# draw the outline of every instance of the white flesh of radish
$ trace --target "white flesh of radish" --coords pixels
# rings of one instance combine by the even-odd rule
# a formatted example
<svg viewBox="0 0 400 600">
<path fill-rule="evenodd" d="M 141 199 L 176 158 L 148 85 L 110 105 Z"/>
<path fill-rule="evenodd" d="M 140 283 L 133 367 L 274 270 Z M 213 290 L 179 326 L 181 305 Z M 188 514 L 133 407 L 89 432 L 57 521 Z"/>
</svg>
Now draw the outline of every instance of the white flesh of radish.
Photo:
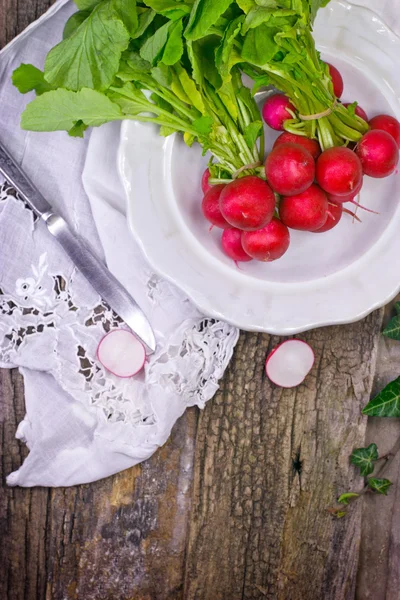
<svg viewBox="0 0 400 600">
<path fill-rule="evenodd" d="M 290 388 L 298 386 L 305 378 L 313 366 L 315 358 L 314 353 L 310 346 L 306 343 L 300 340 L 287 340 L 278 346 L 268 357 L 266 363 L 266 371 L 267 375 L 272 382 L 281 387 Z"/>
<path fill-rule="evenodd" d="M 97 352 L 98 359 L 104 367 L 115 375 L 122 378 L 131 377 L 139 372 L 143 368 L 145 360 L 145 350 L 143 344 L 129 331 L 122 329 L 110 331 L 100 342 Z"/>
</svg>

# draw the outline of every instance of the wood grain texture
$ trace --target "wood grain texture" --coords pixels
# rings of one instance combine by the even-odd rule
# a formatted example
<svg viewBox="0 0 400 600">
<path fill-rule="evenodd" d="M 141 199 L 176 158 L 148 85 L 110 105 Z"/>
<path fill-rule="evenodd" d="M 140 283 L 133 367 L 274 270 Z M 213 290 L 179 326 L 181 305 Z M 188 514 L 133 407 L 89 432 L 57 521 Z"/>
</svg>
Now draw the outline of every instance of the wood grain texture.
<svg viewBox="0 0 400 600">
<path fill-rule="evenodd" d="M 362 539 L 357 588 L 357 600 L 397 600 L 400 596 L 400 454 L 393 462 L 385 476 L 394 483 L 387 497 L 368 495 L 363 499 Z M 380 392 L 389 382 L 400 375 L 400 343 L 382 336 L 379 338 L 378 358 L 372 393 L 373 396 Z M 366 444 L 376 442 L 380 455 L 384 454 L 392 448 L 400 435 L 400 419 L 369 418 L 367 427 Z M 393 303 L 400 300 L 400 296 L 386 307 L 384 321 L 385 325 L 394 314 Z"/>
<path fill-rule="evenodd" d="M 169 442 L 146 463 L 95 484 L 58 490 L 6 488 L 4 476 L 18 467 L 28 452 L 15 438 L 15 430 L 24 413 L 23 381 L 16 371 L 0 372 L 0 437 L 1 459 L 0 524 L 0 599 L 5 600 L 226 600 L 248 599 L 305 600 L 348 600 L 354 598 L 361 523 L 361 504 L 343 521 L 334 521 L 326 510 L 340 492 L 361 484 L 347 458 L 354 446 L 363 444 L 366 421 L 360 416 L 360 407 L 366 402 L 371 386 L 382 314 L 379 310 L 361 323 L 345 327 L 321 329 L 304 336 L 316 349 L 316 366 L 310 378 L 297 390 L 278 390 L 265 379 L 263 367 L 266 354 L 279 340 L 265 335 L 242 334 L 235 355 L 218 393 L 198 419 L 196 410 L 189 410 L 176 426 Z M 45 0 L 0 0 L 0 43 L 5 44 L 52 3 Z M 386 568 L 395 573 L 395 552 L 387 554 Z M 398 549 L 398 538 L 393 532 L 392 547 Z"/>
<path fill-rule="evenodd" d="M 279 390 L 261 376 L 266 354 L 278 340 L 265 335 L 243 334 L 221 390 L 200 416 L 196 441 L 194 489 L 190 525 L 184 598 L 191 600 L 256 599 L 305 600 L 342 600 L 354 598 L 361 520 L 361 502 L 346 520 L 334 520 L 327 511 L 340 491 L 354 487 L 355 471 L 348 463 L 352 448 L 364 442 L 366 419 L 361 417 L 360 409 L 369 396 L 376 356 L 376 342 L 381 325 L 381 314 L 378 310 L 363 322 L 345 327 L 319 329 L 304 336 L 316 351 L 316 364 L 306 383 L 295 390 Z M 302 461 L 301 477 L 293 468 L 293 460 Z"/>
</svg>

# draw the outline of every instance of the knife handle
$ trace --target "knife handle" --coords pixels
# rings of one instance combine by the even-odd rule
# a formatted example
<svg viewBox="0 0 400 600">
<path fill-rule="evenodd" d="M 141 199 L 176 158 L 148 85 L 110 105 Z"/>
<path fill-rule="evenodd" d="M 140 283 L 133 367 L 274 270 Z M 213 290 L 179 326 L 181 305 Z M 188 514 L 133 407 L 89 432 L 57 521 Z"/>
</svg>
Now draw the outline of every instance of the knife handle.
<svg viewBox="0 0 400 600">
<path fill-rule="evenodd" d="M 50 205 L 39 191 L 0 142 L 0 172 L 5 178 L 39 217 L 41 217 L 50 210 Z"/>
</svg>

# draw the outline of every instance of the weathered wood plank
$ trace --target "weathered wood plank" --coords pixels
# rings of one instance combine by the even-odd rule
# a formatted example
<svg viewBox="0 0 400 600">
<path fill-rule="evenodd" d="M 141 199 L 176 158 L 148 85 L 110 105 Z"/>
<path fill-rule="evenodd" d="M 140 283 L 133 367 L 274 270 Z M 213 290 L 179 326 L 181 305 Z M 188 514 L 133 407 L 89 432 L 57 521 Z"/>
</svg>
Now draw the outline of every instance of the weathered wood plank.
<svg viewBox="0 0 400 600">
<path fill-rule="evenodd" d="M 368 495 L 363 499 L 362 538 L 357 588 L 357 600 L 398 600 L 400 592 L 400 513 L 399 505 L 400 497 L 400 456 L 398 455 L 384 476 L 394 482 L 387 497 Z M 400 374 L 400 342 L 381 336 L 379 340 L 378 357 L 372 395 L 376 394 L 391 381 Z M 381 455 L 389 451 L 394 445 L 400 434 L 400 419 L 369 418 L 367 427 L 366 444 L 376 442 Z M 393 315 L 393 302 L 386 308 L 384 321 L 386 324 Z M 400 300 L 400 295 L 396 300 Z"/>
<path fill-rule="evenodd" d="M 194 491 L 187 560 L 184 599 L 219 600 L 260 599 L 265 598 L 285 600 L 344 600 L 354 598 L 361 519 L 361 502 L 346 520 L 334 520 L 326 510 L 334 501 L 339 490 L 353 488 L 355 472 L 348 462 L 353 446 L 364 442 L 366 419 L 361 417 L 360 409 L 370 394 L 382 314 L 379 310 L 362 322 L 349 326 L 317 330 L 304 336 L 317 352 L 316 366 L 304 385 L 294 391 L 277 389 L 261 376 L 266 354 L 277 341 L 262 335 L 243 334 L 221 390 L 200 416 L 196 442 Z M 301 478 L 293 468 L 293 460 L 302 461 Z"/>
</svg>

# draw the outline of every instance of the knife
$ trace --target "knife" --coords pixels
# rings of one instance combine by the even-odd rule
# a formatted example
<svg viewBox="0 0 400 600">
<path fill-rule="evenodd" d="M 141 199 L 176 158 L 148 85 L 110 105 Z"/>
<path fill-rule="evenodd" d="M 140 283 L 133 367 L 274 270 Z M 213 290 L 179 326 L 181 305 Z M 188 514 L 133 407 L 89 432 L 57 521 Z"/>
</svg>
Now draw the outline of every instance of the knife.
<svg viewBox="0 0 400 600">
<path fill-rule="evenodd" d="M 65 220 L 59 215 L 55 211 L 18 165 L 0 142 L 0 172 L 4 177 L 16 190 L 33 211 L 45 222 L 49 231 L 55 238 L 78 269 L 96 291 L 123 320 L 131 329 L 133 333 L 145 346 L 148 354 L 155 351 L 156 344 L 154 334 L 148 320 L 136 302 L 119 282 L 104 265 L 93 253 L 83 239 L 73 233 Z"/>
</svg>

